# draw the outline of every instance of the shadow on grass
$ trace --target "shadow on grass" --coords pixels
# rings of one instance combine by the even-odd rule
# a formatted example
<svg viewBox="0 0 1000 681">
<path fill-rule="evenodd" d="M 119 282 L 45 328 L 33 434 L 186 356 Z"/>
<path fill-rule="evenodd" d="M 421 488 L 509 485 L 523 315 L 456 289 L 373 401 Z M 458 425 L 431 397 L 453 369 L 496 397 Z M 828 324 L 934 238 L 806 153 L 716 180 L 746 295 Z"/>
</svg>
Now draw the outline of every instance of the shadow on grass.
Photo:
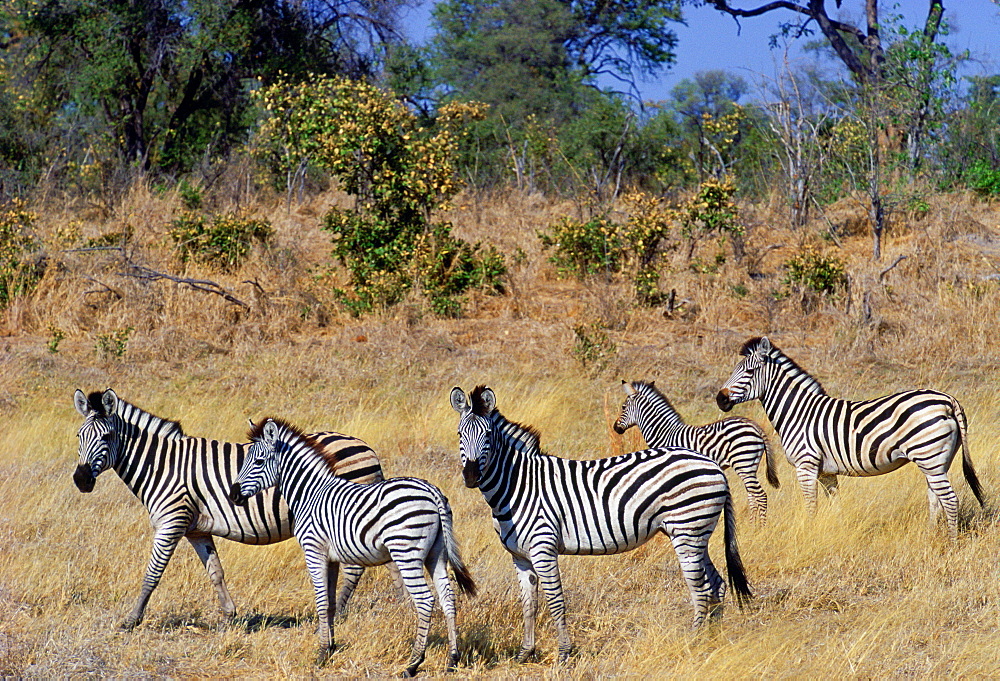
<svg viewBox="0 0 1000 681">
<path fill-rule="evenodd" d="M 273 615 L 257 613 L 250 613 L 236 617 L 231 623 L 232 627 L 241 629 L 251 633 L 257 632 L 266 629 L 275 628 L 288 629 L 294 627 L 300 626 L 309 619 L 305 617 L 297 617 L 282 615 Z"/>
</svg>

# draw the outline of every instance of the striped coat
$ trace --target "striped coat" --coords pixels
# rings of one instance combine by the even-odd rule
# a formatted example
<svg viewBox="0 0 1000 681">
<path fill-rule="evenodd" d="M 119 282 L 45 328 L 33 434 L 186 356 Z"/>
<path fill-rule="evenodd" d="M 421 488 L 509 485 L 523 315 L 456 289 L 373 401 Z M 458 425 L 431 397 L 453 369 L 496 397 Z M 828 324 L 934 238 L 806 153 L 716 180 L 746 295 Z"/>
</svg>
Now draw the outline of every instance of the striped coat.
<svg viewBox="0 0 1000 681">
<path fill-rule="evenodd" d="M 910 462 L 915 463 L 927 479 L 930 517 L 933 524 L 943 507 L 950 537 L 956 537 L 958 529 L 958 500 L 947 476 L 952 461 L 961 446 L 964 476 L 978 501 L 983 504 L 982 490 L 968 451 L 965 413 L 955 397 L 933 390 L 912 390 L 863 401 L 849 401 L 828 396 L 819 382 L 764 337 L 749 339 L 740 352 L 743 357 L 717 396 L 718 406 L 726 412 L 740 402 L 758 399 L 780 438 L 788 460 L 795 468 L 800 486 L 810 510 L 816 507 L 817 480 L 831 493 L 837 490 L 837 475 L 872 476 L 891 472 Z"/>
<path fill-rule="evenodd" d="M 217 592 L 223 613 L 231 619 L 236 613 L 213 538 L 219 537 L 246 544 L 272 544 L 292 537 L 292 519 L 285 501 L 276 493 L 265 494 L 246 507 L 236 508 L 227 497 L 248 445 L 185 436 L 179 423 L 150 414 L 118 397 L 111 389 L 86 395 L 78 389 L 73 397 L 76 409 L 85 419 L 78 432 L 80 462 L 73 477 L 81 492 L 93 491 L 98 474 L 112 468 L 148 511 L 154 534 L 152 550 L 137 602 L 121 626 L 130 629 L 142 621 L 148 602 L 181 538 L 186 538 L 198 554 Z M 374 452 L 360 440 L 329 431 L 313 435 L 336 461 L 340 475 L 357 482 L 372 482 L 383 479 L 380 462 Z M 338 606 L 344 607 L 364 569 L 347 570 Z"/>
</svg>

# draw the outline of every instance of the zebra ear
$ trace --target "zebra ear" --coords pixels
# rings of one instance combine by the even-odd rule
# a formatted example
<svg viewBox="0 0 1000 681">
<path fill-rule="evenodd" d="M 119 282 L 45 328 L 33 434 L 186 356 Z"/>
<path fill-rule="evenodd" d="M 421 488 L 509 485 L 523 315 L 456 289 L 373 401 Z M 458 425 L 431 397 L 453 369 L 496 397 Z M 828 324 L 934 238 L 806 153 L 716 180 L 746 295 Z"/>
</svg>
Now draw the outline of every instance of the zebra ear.
<svg viewBox="0 0 1000 681">
<path fill-rule="evenodd" d="M 767 337 L 762 337 L 759 342 L 757 348 L 758 352 L 763 355 L 771 354 L 772 347 L 771 343 Z"/>
<path fill-rule="evenodd" d="M 88 416 L 90 412 L 90 408 L 86 397 L 82 390 L 77 389 L 74 394 L 74 405 L 79 414 L 84 417 Z"/>
<path fill-rule="evenodd" d="M 486 387 L 481 394 L 485 415 L 486 414 L 490 414 L 496 409 L 496 398 L 494 393 L 491 388 Z"/>
<path fill-rule="evenodd" d="M 450 395 L 450 404 L 454 410 L 460 413 L 467 411 L 470 407 L 468 400 L 464 392 L 458 387 L 454 387 Z"/>
<path fill-rule="evenodd" d="M 263 425 L 262 434 L 262 441 L 269 446 L 275 442 L 278 436 L 278 425 L 271 419 L 267 419 Z"/>
<path fill-rule="evenodd" d="M 114 391 L 109 388 L 102 394 L 102 403 L 107 414 L 111 415 L 116 413 L 119 399 Z"/>
<path fill-rule="evenodd" d="M 635 395 L 636 391 L 633 385 L 623 379 L 622 382 L 622 388 L 626 396 L 630 396 Z"/>
</svg>

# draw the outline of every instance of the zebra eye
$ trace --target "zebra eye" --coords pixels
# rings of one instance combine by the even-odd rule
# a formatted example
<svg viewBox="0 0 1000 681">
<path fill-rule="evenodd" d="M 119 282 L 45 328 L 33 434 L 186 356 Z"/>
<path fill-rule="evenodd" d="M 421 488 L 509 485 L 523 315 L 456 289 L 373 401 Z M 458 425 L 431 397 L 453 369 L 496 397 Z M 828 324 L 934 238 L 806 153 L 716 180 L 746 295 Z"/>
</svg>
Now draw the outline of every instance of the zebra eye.
<svg viewBox="0 0 1000 681">
<path fill-rule="evenodd" d="M 112 441 L 114 436 L 113 433 L 106 433 L 101 436 L 101 439 L 105 442 L 110 442 Z"/>
</svg>

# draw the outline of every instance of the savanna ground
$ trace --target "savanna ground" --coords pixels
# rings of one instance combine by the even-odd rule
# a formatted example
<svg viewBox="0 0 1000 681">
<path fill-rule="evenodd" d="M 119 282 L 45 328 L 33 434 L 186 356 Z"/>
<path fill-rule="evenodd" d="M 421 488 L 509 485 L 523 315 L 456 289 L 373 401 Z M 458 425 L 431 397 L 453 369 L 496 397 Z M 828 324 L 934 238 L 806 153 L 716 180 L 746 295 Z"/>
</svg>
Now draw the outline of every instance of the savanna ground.
<svg viewBox="0 0 1000 681">
<path fill-rule="evenodd" d="M 306 272 L 329 257 L 329 240 L 315 225 L 333 195 L 323 195 L 286 211 L 282 202 L 257 206 L 276 225 L 276 239 L 238 272 L 226 274 L 177 266 L 164 233 L 179 200 L 138 189 L 113 211 L 74 205 L 42 212 L 37 227 L 50 248 L 50 266 L 34 294 L 14 302 L 0 328 L 0 472 L 0 674 L 19 676 L 223 677 L 386 676 L 399 672 L 407 658 L 416 620 L 382 568 L 368 572 L 335 635 L 341 648 L 323 670 L 313 666 L 316 643 L 313 596 L 295 540 L 266 548 L 218 542 L 239 619 L 224 626 L 213 590 L 190 546 L 181 544 L 151 600 L 144 623 L 132 633 L 117 629 L 137 594 L 152 539 L 146 513 L 113 472 L 102 474 L 92 495 L 81 495 L 72 484 L 80 419 L 72 407 L 72 391 L 113 388 L 124 398 L 158 415 L 180 420 L 189 435 L 242 440 L 247 417 L 283 416 L 307 429 L 332 428 L 363 438 L 379 451 L 387 474 L 425 477 L 442 488 L 453 504 L 458 539 L 482 594 L 459 599 L 461 677 L 695 676 L 792 678 L 983 677 L 1000 675 L 1000 534 L 991 513 L 979 510 L 956 465 L 951 476 L 962 503 L 963 528 L 957 544 L 949 546 L 942 528 L 928 528 L 925 482 L 912 465 L 877 479 L 843 479 L 838 499 L 821 499 L 816 516 L 807 515 L 789 465 L 781 458 L 781 489 L 769 490 L 769 524 L 753 525 L 741 484 L 731 475 L 743 558 L 757 598 L 742 610 L 729 603 L 721 626 L 710 632 L 691 632 L 691 606 L 671 548 L 662 538 L 623 556 L 561 559 L 576 654 L 568 664 L 555 666 L 552 623 L 541 609 L 538 662 L 520 666 L 512 661 L 521 639 L 521 610 L 512 565 L 496 540 L 481 493 L 463 488 L 449 389 L 485 383 L 495 389 L 501 412 L 540 429 L 547 452 L 588 459 L 642 447 L 638 433 L 617 437 L 610 428 L 621 402 L 620 379 L 654 379 L 691 423 L 720 419 L 713 397 L 730 373 L 743 340 L 763 333 L 822 381 L 831 395 L 864 398 L 921 385 L 953 393 L 968 411 L 971 453 L 992 507 L 1000 506 L 998 379 L 1000 208 L 960 195 L 931 197 L 926 215 L 899 215 L 881 263 L 871 264 L 859 208 L 847 201 L 801 234 L 788 231 L 778 206 L 746 206 L 747 257 L 698 274 L 676 252 L 662 281 L 685 303 L 675 310 L 633 308 L 624 283 L 558 281 L 534 233 L 574 207 L 524 195 L 462 200 L 450 216 L 462 237 L 492 242 L 511 256 L 507 296 L 470 299 L 464 319 L 435 319 L 417 297 L 379 315 L 351 319 L 323 297 L 329 283 Z M 846 261 L 851 287 L 832 297 L 780 293 L 781 263 L 807 244 Z M 130 262 L 218 282 L 248 304 L 247 308 L 175 284 L 126 278 L 121 252 L 67 250 L 80 239 L 131 228 Z M 437 614 L 423 675 L 439 675 L 446 661 L 443 622 Z M 576 326 L 596 324 L 605 332 L 586 366 L 574 352 Z M 125 352 L 96 351 L 98 338 L 132 327 Z M 765 422 L 758 404 L 733 410 Z M 711 553 L 722 569 L 721 531 Z M 703 244 L 705 257 L 724 247 Z"/>
</svg>

